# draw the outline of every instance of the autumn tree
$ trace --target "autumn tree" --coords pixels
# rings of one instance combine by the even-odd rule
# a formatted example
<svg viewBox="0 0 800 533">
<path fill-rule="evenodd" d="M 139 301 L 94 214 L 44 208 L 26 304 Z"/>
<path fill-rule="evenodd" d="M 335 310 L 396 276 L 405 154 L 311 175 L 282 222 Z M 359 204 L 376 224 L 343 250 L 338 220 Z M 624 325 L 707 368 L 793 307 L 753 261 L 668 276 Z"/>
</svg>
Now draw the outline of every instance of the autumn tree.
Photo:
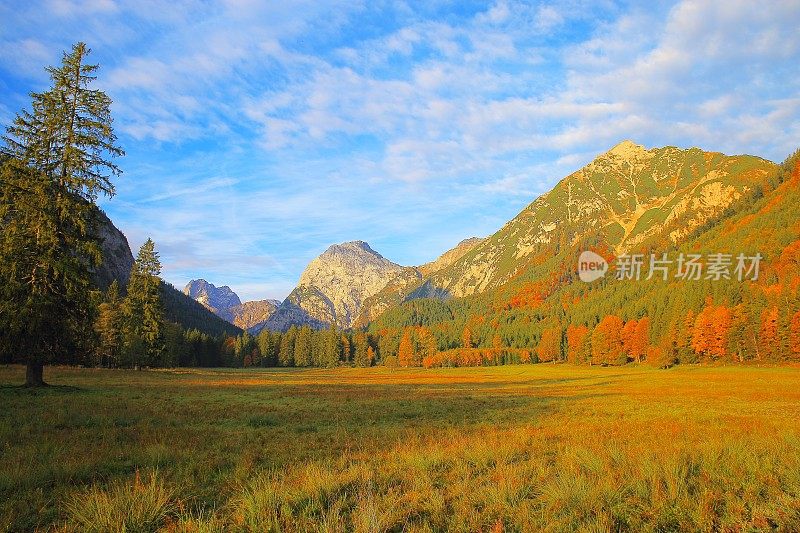
<svg viewBox="0 0 800 533">
<path fill-rule="evenodd" d="M 463 331 L 462 338 L 462 344 L 464 348 L 468 350 L 473 348 L 472 332 L 469 327 L 465 327 Z"/>
<path fill-rule="evenodd" d="M 573 364 L 578 364 L 586 362 L 586 360 L 584 356 L 587 351 L 585 346 L 588 332 L 588 327 L 584 325 L 568 325 L 566 336 L 567 338 L 567 360 Z"/>
<path fill-rule="evenodd" d="M 553 362 L 561 358 L 561 329 L 558 327 L 552 327 L 544 330 L 542 333 L 541 339 L 537 348 L 537 355 L 540 362 Z"/>
<path fill-rule="evenodd" d="M 415 358 L 414 347 L 411 335 L 411 330 L 407 327 L 402 335 L 398 352 L 398 363 L 400 366 L 407 367 L 415 366 Z"/>
<path fill-rule="evenodd" d="M 622 345 L 621 334 L 623 326 L 623 322 L 621 318 L 615 315 L 606 315 L 595 328 L 592 334 L 592 360 L 594 364 L 623 364 L 628 361 Z"/>
<path fill-rule="evenodd" d="M 417 327 L 416 334 L 417 345 L 415 348 L 417 355 L 415 363 L 419 362 L 421 365 L 421 361 L 425 358 L 434 358 L 438 352 L 438 348 L 435 336 L 433 334 L 430 329 L 424 326 Z"/>
<path fill-rule="evenodd" d="M 0 345 L 24 358 L 26 365 L 26 386 L 43 386 L 43 365 L 50 360 L 73 361 L 77 354 L 90 354 L 94 313 L 90 292 L 92 288 L 90 270 L 101 263 L 96 201 L 99 194 L 114 195 L 113 177 L 121 173 L 110 159 L 124 154 L 117 145 L 110 112 L 111 100 L 104 92 L 89 88 L 98 66 L 86 63 L 90 50 L 83 42 L 63 54 L 61 67 L 48 67 L 51 85 L 47 92 L 31 93 L 31 109 L 20 112 L 8 128 L 1 151 L 0 189 Z"/>
<path fill-rule="evenodd" d="M 692 335 L 692 347 L 697 353 L 712 359 L 722 358 L 726 357 L 728 345 L 728 336 L 731 325 L 731 313 L 727 306 L 717 306 L 709 299 L 704 308 L 696 317 Z"/>
<path fill-rule="evenodd" d="M 633 319 L 625 323 L 621 332 L 620 335 L 623 348 L 628 357 L 633 358 L 633 346 L 635 342 L 635 334 L 638 321 Z"/>
</svg>

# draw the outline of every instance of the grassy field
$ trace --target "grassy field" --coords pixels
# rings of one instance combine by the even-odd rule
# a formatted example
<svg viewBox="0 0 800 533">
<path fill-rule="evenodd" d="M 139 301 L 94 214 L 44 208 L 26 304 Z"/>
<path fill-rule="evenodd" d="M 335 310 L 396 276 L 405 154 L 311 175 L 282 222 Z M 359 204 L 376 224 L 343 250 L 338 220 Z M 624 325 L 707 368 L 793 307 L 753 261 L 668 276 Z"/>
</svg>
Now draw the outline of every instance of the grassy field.
<svg viewBox="0 0 800 533">
<path fill-rule="evenodd" d="M 789 368 L 676 368 L 665 372 L 642 367 L 593 368 L 553 365 L 524 365 L 499 367 L 423 370 L 404 369 L 120 371 L 64 368 L 46 369 L 46 379 L 54 386 L 44 390 L 22 389 L 23 368 L 0 366 L 0 530 L 139 531 L 800 531 L 800 370 Z"/>
</svg>

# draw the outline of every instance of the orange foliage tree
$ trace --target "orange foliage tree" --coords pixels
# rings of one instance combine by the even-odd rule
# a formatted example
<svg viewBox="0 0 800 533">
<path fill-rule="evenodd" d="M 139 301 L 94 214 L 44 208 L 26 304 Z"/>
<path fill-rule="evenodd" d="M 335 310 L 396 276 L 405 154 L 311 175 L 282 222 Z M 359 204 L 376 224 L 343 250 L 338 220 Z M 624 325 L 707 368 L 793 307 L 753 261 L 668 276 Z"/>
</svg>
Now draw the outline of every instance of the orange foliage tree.
<svg viewBox="0 0 800 533">
<path fill-rule="evenodd" d="M 622 344 L 621 333 L 623 326 L 623 322 L 621 318 L 615 315 L 606 315 L 596 327 L 592 334 L 592 360 L 594 364 L 623 364 L 627 361 Z"/>
<path fill-rule="evenodd" d="M 625 323 L 621 331 L 620 335 L 624 351 L 630 357 L 635 358 L 633 345 L 635 344 L 636 328 L 637 328 L 638 320 L 632 319 Z"/>
<path fill-rule="evenodd" d="M 779 333 L 779 310 L 777 306 L 773 306 L 772 308 L 764 310 L 762 314 L 759 340 L 762 350 L 761 350 L 768 360 L 776 361 L 782 358 Z"/>
<path fill-rule="evenodd" d="M 728 338 L 732 322 L 730 309 L 725 306 L 716 306 L 709 300 L 704 308 L 696 317 L 692 335 L 692 347 L 697 353 L 713 359 L 722 358 L 727 355 Z"/>
<path fill-rule="evenodd" d="M 540 362 L 547 362 L 554 361 L 560 358 L 561 354 L 561 329 L 558 327 L 552 327 L 544 330 L 537 349 L 537 354 Z"/>
<path fill-rule="evenodd" d="M 403 333 L 400 343 L 398 353 L 398 362 L 400 366 L 406 367 L 415 366 L 415 356 L 414 347 L 411 335 L 411 332 L 407 327 Z"/>
<path fill-rule="evenodd" d="M 794 361 L 800 361 L 800 310 L 792 316 L 790 323 L 790 352 L 791 356 Z"/>
<path fill-rule="evenodd" d="M 471 330 L 467 327 L 465 327 L 463 333 L 462 337 L 463 343 L 463 347 L 468 350 L 473 347 L 472 340 L 472 335 Z"/>
<path fill-rule="evenodd" d="M 575 364 L 583 363 L 584 343 L 587 337 L 588 331 L 588 327 L 584 325 L 577 325 L 579 326 L 569 325 L 566 332 L 567 340 L 567 359 L 570 363 Z"/>
</svg>

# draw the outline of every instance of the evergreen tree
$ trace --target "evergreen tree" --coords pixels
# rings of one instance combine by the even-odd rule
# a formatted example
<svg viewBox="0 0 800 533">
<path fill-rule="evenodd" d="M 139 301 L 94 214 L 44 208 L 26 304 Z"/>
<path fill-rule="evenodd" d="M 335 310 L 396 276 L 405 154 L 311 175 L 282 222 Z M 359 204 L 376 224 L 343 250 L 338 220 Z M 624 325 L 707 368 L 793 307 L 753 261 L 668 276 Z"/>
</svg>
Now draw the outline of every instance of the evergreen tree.
<svg viewBox="0 0 800 533">
<path fill-rule="evenodd" d="M 322 333 L 323 342 L 320 357 L 319 365 L 323 367 L 333 367 L 338 366 L 342 349 L 340 335 L 336 330 L 334 325 L 331 325 L 330 329 Z"/>
<path fill-rule="evenodd" d="M 365 333 L 359 331 L 353 336 L 354 350 L 354 364 L 358 367 L 368 367 L 372 365 L 369 357 L 369 351 L 370 347 Z"/>
<path fill-rule="evenodd" d="M 262 366 L 272 367 L 277 365 L 278 357 L 278 348 L 280 344 L 279 337 L 280 334 L 274 334 L 265 328 L 260 331 L 256 339 L 257 345 L 261 354 L 261 362 Z"/>
<path fill-rule="evenodd" d="M 43 386 L 43 365 L 50 360 L 73 361 L 77 354 L 89 354 L 93 322 L 90 269 L 100 264 L 100 244 L 95 230 L 98 194 L 113 195 L 114 189 L 111 178 L 121 172 L 109 159 L 124 154 L 116 144 L 110 111 L 111 99 L 101 91 L 88 89 L 99 66 L 85 63 L 90 50 L 84 43 L 77 43 L 63 58 L 61 67 L 48 67 L 52 87 L 43 93 L 31 93 L 31 111 L 22 111 L 7 129 L 2 152 L 6 160 L 0 170 L 0 220 L 3 226 L 0 243 L 0 344 L 24 357 L 27 365 L 26 385 Z"/>
<path fill-rule="evenodd" d="M 304 367 L 313 366 L 312 349 L 312 330 L 309 325 L 304 325 L 299 330 L 295 343 L 294 356 L 295 366 Z"/>
<path fill-rule="evenodd" d="M 294 353 L 297 330 L 296 326 L 291 326 L 287 332 L 283 333 L 281 337 L 278 358 L 278 363 L 280 366 L 289 367 L 295 365 Z"/>
<path fill-rule="evenodd" d="M 161 283 L 160 275 L 161 266 L 154 242 L 148 238 L 139 251 L 132 268 L 125 305 L 126 334 L 129 351 L 134 366 L 153 365 L 159 360 L 163 346 L 163 332 L 162 325 L 164 321 L 160 287 Z M 133 349 L 133 345 L 145 349 L 143 354 Z"/>
<path fill-rule="evenodd" d="M 104 302 L 99 306 L 95 329 L 99 338 L 97 352 L 100 366 L 109 367 L 118 366 L 124 340 L 123 334 L 124 328 L 124 318 L 122 302 L 119 293 L 119 285 L 115 279 L 107 290 Z"/>
</svg>

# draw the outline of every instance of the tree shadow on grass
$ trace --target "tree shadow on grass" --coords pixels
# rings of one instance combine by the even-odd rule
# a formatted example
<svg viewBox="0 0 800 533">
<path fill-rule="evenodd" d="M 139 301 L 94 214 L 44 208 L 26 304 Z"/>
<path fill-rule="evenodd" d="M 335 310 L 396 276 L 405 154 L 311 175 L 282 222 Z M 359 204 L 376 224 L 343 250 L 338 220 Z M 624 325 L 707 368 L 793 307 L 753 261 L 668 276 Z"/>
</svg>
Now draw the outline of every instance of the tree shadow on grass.
<svg viewBox="0 0 800 533">
<path fill-rule="evenodd" d="M 70 385 L 54 385 L 48 384 L 41 387 L 30 387 L 23 384 L 0 384 L 0 394 L 9 393 L 19 395 L 35 396 L 67 394 L 85 392 L 86 389 Z"/>
</svg>

